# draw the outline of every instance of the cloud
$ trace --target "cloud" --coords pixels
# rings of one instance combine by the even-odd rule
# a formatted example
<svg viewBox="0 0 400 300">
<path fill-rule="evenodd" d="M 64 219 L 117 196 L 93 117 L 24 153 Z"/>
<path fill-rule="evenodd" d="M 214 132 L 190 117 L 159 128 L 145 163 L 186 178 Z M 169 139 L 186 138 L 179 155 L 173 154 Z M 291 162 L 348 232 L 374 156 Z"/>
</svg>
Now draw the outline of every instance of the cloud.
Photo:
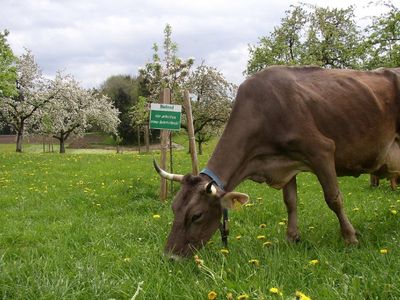
<svg viewBox="0 0 400 300">
<path fill-rule="evenodd" d="M 8 29 L 10 33 L 8 40 L 17 56 L 23 53 L 24 46 L 32 50 L 38 63 L 47 76 L 52 76 L 60 69 L 72 74 L 87 87 L 97 86 L 109 76 L 119 74 L 137 74 L 137 69 L 152 59 L 152 43 L 162 44 L 164 27 L 168 22 L 172 27 L 172 37 L 179 45 L 178 53 L 182 58 L 195 57 L 199 64 L 204 58 L 207 64 L 214 66 L 221 70 L 227 78 L 237 84 L 243 80 L 242 73 L 246 67 L 248 56 L 247 44 L 256 44 L 258 38 L 269 33 L 280 21 L 291 4 L 298 4 L 294 0 L 266 1 L 251 0 L 241 1 L 217 0 L 189 1 L 179 0 L 152 0 L 148 1 L 128 0 L 29 0 L 23 1 L 3 0 L 0 12 L 0 29 Z M 335 6 L 346 7 L 351 4 L 344 0 L 336 0 Z M 312 0 L 307 2 L 324 5 L 321 1 Z"/>
</svg>

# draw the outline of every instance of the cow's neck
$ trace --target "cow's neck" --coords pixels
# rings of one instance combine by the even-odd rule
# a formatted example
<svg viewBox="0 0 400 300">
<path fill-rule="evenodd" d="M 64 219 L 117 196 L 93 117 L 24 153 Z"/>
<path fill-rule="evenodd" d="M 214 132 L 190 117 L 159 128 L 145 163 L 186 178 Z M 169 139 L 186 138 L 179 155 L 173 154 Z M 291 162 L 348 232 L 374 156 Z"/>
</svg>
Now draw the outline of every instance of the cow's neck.
<svg viewBox="0 0 400 300">
<path fill-rule="evenodd" d="M 239 138 L 230 138 L 226 131 L 222 136 L 215 149 L 210 159 L 207 164 L 207 168 L 216 174 L 223 183 L 226 191 L 232 191 L 244 178 L 246 174 L 244 174 L 242 168 L 246 159 L 245 150 L 245 146 L 241 143 Z"/>
</svg>

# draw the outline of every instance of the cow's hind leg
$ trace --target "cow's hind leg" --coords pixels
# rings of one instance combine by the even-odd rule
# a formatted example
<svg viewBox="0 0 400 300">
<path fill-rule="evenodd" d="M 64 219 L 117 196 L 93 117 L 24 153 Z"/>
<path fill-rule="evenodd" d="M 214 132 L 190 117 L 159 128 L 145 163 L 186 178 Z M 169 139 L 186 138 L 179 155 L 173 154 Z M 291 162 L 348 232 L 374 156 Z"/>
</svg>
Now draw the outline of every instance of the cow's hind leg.
<svg viewBox="0 0 400 300">
<path fill-rule="evenodd" d="M 317 176 L 320 183 L 323 189 L 325 201 L 329 207 L 336 215 L 340 224 L 341 232 L 346 244 L 357 244 L 356 232 L 345 213 L 343 205 L 342 196 L 339 189 L 335 167 L 334 156 L 334 146 L 333 142 L 328 142 L 323 147 L 313 148 L 321 150 L 314 154 L 310 160 L 312 164 L 314 172 Z"/>
<path fill-rule="evenodd" d="M 288 217 L 288 224 L 287 228 L 286 239 L 291 242 L 296 242 L 300 240 L 300 236 L 298 231 L 297 222 L 297 190 L 296 175 L 283 187 L 283 196 L 285 204 L 287 209 Z"/>
</svg>

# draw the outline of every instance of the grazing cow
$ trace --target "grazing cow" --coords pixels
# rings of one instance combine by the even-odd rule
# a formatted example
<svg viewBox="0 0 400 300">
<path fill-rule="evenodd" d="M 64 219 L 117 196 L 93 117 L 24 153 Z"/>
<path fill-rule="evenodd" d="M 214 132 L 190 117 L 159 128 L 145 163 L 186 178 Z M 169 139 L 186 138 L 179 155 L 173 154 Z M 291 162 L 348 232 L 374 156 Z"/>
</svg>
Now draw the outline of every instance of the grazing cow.
<svg viewBox="0 0 400 300">
<path fill-rule="evenodd" d="M 377 174 L 381 176 L 400 175 L 400 166 L 396 159 L 400 154 L 398 139 L 400 127 L 400 69 L 381 69 L 367 72 L 350 70 L 329 70 L 316 67 L 288 67 L 274 66 L 266 69 L 248 78 L 239 88 L 233 108 L 225 129 L 205 169 L 200 175 L 175 175 L 159 170 L 161 176 L 181 182 L 181 187 L 172 204 L 174 220 L 165 250 L 173 256 L 187 256 L 207 242 L 218 227 L 223 209 L 233 207 L 235 201 L 245 203 L 249 196 L 232 191 L 236 186 L 247 178 L 282 190 L 288 214 L 287 240 L 296 242 L 299 238 L 296 207 L 297 197 L 296 173 L 307 171 L 314 173 L 322 187 L 326 203 L 337 216 L 345 243 L 350 244 L 358 243 L 355 230 L 344 211 L 342 196 L 339 189 L 337 176 L 357 176 L 363 173 Z"/>
</svg>

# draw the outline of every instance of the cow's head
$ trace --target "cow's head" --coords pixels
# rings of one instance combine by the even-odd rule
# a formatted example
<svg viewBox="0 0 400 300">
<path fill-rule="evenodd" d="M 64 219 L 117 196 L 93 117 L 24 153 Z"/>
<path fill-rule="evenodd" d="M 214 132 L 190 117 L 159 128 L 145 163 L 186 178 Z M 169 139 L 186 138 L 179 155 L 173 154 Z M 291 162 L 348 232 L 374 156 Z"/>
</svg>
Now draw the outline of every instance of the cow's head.
<svg viewBox="0 0 400 300">
<path fill-rule="evenodd" d="M 169 173 L 159 168 L 154 161 L 154 165 L 159 175 L 167 179 L 177 181 L 181 183 L 181 188 L 176 195 L 171 207 L 175 216 L 165 249 L 166 254 L 172 258 L 183 257 L 191 255 L 196 249 L 200 249 L 211 237 L 219 227 L 223 208 L 232 208 L 237 204 L 245 204 L 249 199 L 248 195 L 236 192 L 225 192 L 220 189 L 207 176 L 179 175 Z"/>
</svg>

